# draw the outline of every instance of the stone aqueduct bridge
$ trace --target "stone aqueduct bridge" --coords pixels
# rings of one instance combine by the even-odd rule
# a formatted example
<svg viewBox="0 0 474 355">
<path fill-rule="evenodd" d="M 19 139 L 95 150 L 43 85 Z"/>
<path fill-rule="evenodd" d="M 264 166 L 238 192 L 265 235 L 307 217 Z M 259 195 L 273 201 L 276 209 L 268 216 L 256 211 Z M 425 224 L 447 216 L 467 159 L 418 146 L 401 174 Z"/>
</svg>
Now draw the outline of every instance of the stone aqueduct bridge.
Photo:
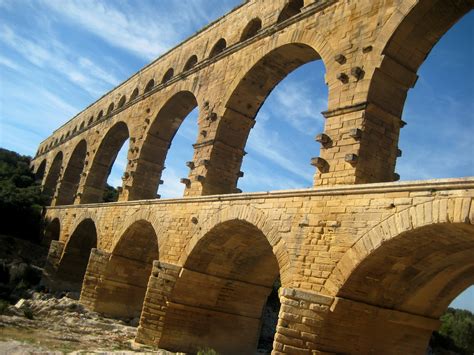
<svg viewBox="0 0 474 355">
<path fill-rule="evenodd" d="M 42 143 L 32 164 L 52 202 L 45 215 L 49 222 L 46 237 L 52 239 L 45 278 L 53 287 L 81 290 L 81 301 L 92 309 L 116 317 L 141 317 L 136 340 L 172 350 L 193 352 L 206 345 L 226 354 L 253 354 L 259 336 L 263 308 L 276 280 L 280 277 L 280 309 L 273 347 L 274 354 L 343 353 L 424 353 L 431 332 L 439 326 L 438 319 L 451 300 L 474 281 L 474 182 L 473 178 L 397 183 L 395 168 L 402 111 L 407 92 L 417 82 L 417 70 L 440 37 L 474 6 L 473 0 L 303 0 L 249 0 L 158 59 L 67 122 Z M 236 193 L 245 144 L 256 114 L 269 93 L 290 71 L 312 60 L 324 61 L 329 95 L 324 134 L 318 135 L 322 152 L 312 162 L 316 169 L 313 189 L 249 194 Z M 183 199 L 159 200 L 156 195 L 168 148 L 183 119 L 195 106 L 199 108 L 198 135 Z M 131 138 L 119 203 L 100 204 L 107 176 L 121 144 Z"/>
</svg>

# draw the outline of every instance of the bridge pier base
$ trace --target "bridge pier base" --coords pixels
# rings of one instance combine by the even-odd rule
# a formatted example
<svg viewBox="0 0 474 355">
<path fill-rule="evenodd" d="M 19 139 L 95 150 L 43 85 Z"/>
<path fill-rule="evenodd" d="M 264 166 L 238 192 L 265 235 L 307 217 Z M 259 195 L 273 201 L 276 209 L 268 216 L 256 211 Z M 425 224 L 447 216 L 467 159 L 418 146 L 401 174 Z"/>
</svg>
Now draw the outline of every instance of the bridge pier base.
<svg viewBox="0 0 474 355">
<path fill-rule="evenodd" d="M 53 291 L 56 290 L 57 285 L 56 280 L 56 276 L 59 265 L 60 260 L 66 243 L 60 241 L 52 240 L 49 249 L 48 254 L 43 272 L 41 283 L 47 288 Z"/>
<path fill-rule="evenodd" d="M 172 292 L 177 279 L 178 279 L 181 267 L 176 265 L 168 264 L 155 260 L 149 280 L 141 314 L 140 323 L 137 332 L 136 341 L 140 343 L 151 345 L 158 345 L 162 334 L 166 312 L 168 305 L 168 301 L 171 297 Z"/>
<path fill-rule="evenodd" d="M 96 306 L 98 297 L 98 291 L 100 286 L 101 280 L 105 272 L 105 270 L 111 254 L 101 250 L 93 248 L 90 255 L 89 260 L 84 278 L 80 296 L 80 302 L 85 306 L 91 310 L 96 310 Z"/>
</svg>

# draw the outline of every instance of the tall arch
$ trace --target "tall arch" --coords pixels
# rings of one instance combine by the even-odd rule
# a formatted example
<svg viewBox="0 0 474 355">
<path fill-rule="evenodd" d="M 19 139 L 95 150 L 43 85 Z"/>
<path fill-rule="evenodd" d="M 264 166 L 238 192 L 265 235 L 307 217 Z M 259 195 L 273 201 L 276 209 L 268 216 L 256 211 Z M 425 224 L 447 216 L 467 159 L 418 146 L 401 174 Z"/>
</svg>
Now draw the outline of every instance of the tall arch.
<svg viewBox="0 0 474 355">
<path fill-rule="evenodd" d="M 141 149 L 134 175 L 134 180 L 129 192 L 129 200 L 146 199 L 155 198 L 168 151 L 173 139 L 181 124 L 190 112 L 198 105 L 194 94 L 188 91 L 183 91 L 176 94 L 168 100 L 160 110 L 148 130 Z"/>
<path fill-rule="evenodd" d="M 308 45 L 300 43 L 292 43 L 283 45 L 274 49 L 261 58 L 241 77 L 227 100 L 223 114 L 218 126 L 215 139 L 218 144 L 214 144 L 210 159 L 211 163 L 207 171 L 205 184 L 203 186 L 203 195 L 230 193 L 235 191 L 244 153 L 244 148 L 251 129 L 255 123 L 255 118 L 260 108 L 274 87 L 291 72 L 302 65 L 321 58 L 316 50 Z"/>
<path fill-rule="evenodd" d="M 95 311 L 114 317 L 123 318 L 134 318 L 140 316 L 150 274 L 151 272 L 153 260 L 158 260 L 158 245 L 157 236 L 153 227 L 150 223 L 144 220 L 139 220 L 128 227 L 117 243 L 109 259 L 100 283 L 98 286 Z"/>
<path fill-rule="evenodd" d="M 384 58 L 374 74 L 369 88 L 368 101 L 380 104 L 384 109 L 397 117 L 401 117 L 408 90 L 416 83 L 416 73 L 432 49 L 444 34 L 457 22 L 474 7 L 474 1 L 470 0 L 466 1 L 421 0 L 417 2 L 405 0 L 405 5 L 409 10 L 401 17 L 393 16 L 382 29 L 377 39 L 379 43 L 386 43 L 380 53 Z"/>
<path fill-rule="evenodd" d="M 217 225 L 204 235 L 196 244 L 184 263 L 183 268 L 173 290 L 171 298 L 168 303 L 162 335 L 158 346 L 172 350 L 195 352 L 201 347 L 210 347 L 222 353 L 231 354 L 248 354 L 255 353 L 260 332 L 262 311 L 273 285 L 279 274 L 278 262 L 270 244 L 262 231 L 255 226 L 243 220 L 234 219 Z"/>
<path fill-rule="evenodd" d="M 57 269 L 56 277 L 58 281 L 55 286 L 59 289 L 74 291 L 76 292 L 81 290 L 83 280 L 90 254 L 92 248 L 97 248 L 97 232 L 95 224 L 91 219 L 85 219 L 79 223 L 69 238 L 64 250 Z"/>
<path fill-rule="evenodd" d="M 46 159 L 43 159 L 43 160 L 40 164 L 36 170 L 35 175 L 35 180 L 40 183 L 42 182 L 45 174 L 46 164 Z"/>
<path fill-rule="evenodd" d="M 110 172 L 112 165 L 115 160 L 120 149 L 124 143 L 129 137 L 129 133 L 127 125 L 123 122 L 119 122 L 110 128 L 102 140 L 89 170 L 80 199 L 80 204 L 89 203 L 94 203 L 101 202 L 106 184 L 107 178 Z"/>
<path fill-rule="evenodd" d="M 87 144 L 85 140 L 81 140 L 76 146 L 70 158 L 67 166 L 64 173 L 61 183 L 59 187 L 58 194 L 56 201 L 56 205 L 68 205 L 74 203 L 76 193 L 79 185 L 81 174 L 84 169 L 84 165 L 87 149 Z"/>
<path fill-rule="evenodd" d="M 53 197 L 56 190 L 58 181 L 61 171 L 62 164 L 63 158 L 63 152 L 58 152 L 53 160 L 48 172 L 43 188 L 44 193 L 47 197 L 48 204 L 51 203 Z"/>
</svg>

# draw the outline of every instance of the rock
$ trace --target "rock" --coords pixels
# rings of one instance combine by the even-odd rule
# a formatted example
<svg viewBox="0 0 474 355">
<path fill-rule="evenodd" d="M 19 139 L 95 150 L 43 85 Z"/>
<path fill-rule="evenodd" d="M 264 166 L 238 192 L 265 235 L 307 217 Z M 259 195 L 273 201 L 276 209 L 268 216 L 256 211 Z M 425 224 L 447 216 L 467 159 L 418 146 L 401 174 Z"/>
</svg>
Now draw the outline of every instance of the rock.
<svg viewBox="0 0 474 355">
<path fill-rule="evenodd" d="M 17 309 L 21 309 L 21 308 L 26 306 L 25 302 L 27 301 L 25 299 L 21 299 L 15 304 L 15 308 Z"/>
</svg>

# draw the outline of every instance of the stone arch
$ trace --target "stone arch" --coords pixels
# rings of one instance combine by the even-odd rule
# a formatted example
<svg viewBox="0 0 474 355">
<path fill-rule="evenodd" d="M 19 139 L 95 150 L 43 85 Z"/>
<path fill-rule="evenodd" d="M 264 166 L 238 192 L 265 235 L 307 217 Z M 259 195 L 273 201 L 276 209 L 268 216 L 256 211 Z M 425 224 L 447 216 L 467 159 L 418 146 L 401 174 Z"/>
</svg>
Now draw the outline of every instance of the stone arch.
<svg viewBox="0 0 474 355">
<path fill-rule="evenodd" d="M 336 338 L 347 335 L 333 331 L 343 315 L 346 319 L 354 319 L 351 344 L 337 344 L 330 350 L 343 353 L 355 348 L 361 353 L 373 352 L 378 353 L 390 348 L 397 353 L 421 353 L 426 350 L 432 331 L 437 330 L 440 324 L 438 319 L 457 295 L 474 283 L 474 226 L 471 222 L 474 204 L 471 197 L 435 200 L 414 206 L 393 215 L 364 234 L 342 257 L 324 287 L 325 292 L 333 294 L 336 300 L 331 309 L 331 316 L 321 326 L 320 338 L 325 338 L 329 332 Z M 364 317 L 357 316 L 363 312 Z"/>
<path fill-rule="evenodd" d="M 52 240 L 58 241 L 60 237 L 60 231 L 61 231 L 59 218 L 54 218 L 53 220 L 48 223 L 44 231 L 44 235 L 42 240 L 42 244 L 46 246 L 49 246 Z"/>
<path fill-rule="evenodd" d="M 48 205 L 50 203 L 53 197 L 56 190 L 61 171 L 63 159 L 63 152 L 58 152 L 53 160 L 48 172 L 43 188 L 44 193 L 47 197 L 48 201 Z"/>
<path fill-rule="evenodd" d="M 46 159 L 43 159 L 39 165 L 35 172 L 35 180 L 40 183 L 41 183 L 44 177 L 46 168 Z"/>
<path fill-rule="evenodd" d="M 147 93 L 148 92 L 154 87 L 155 83 L 154 79 L 150 79 L 146 85 L 144 91 L 144 93 Z"/>
<path fill-rule="evenodd" d="M 103 116 L 103 110 L 100 110 L 97 117 L 97 121 L 101 119 Z"/>
<path fill-rule="evenodd" d="M 180 261 L 182 268 L 169 300 L 159 346 L 172 350 L 195 352 L 200 347 L 209 346 L 221 353 L 232 354 L 255 353 L 260 332 L 262 311 L 280 271 L 278 259 L 282 257 L 271 244 L 279 239 L 275 232 L 270 232 L 273 238 L 267 235 L 259 228 L 245 219 L 250 219 L 269 229 L 269 224 L 256 219 L 262 216 L 261 212 L 254 216 L 248 212 L 254 208 L 240 208 L 240 213 L 231 208 L 220 214 L 220 219 L 212 218 L 204 223 L 201 229 L 189 243 Z M 218 224 L 209 226 L 217 220 Z"/>
<path fill-rule="evenodd" d="M 151 273 L 153 261 L 158 259 L 158 243 L 157 236 L 153 227 L 150 222 L 140 219 L 128 225 L 123 233 L 118 240 L 109 257 L 100 281 L 96 289 L 97 295 L 95 302 L 95 311 L 114 317 L 125 318 L 136 318 L 140 316 L 149 278 Z"/>
<path fill-rule="evenodd" d="M 335 295 L 347 281 L 355 269 L 375 250 L 388 241 L 406 233 L 412 232 L 426 226 L 449 223 L 453 224 L 472 223 L 474 220 L 474 203 L 472 198 L 456 198 L 448 200 L 446 199 L 435 200 L 410 207 L 393 215 L 381 222 L 361 236 L 345 254 L 341 258 L 324 285 L 324 293 Z"/>
<path fill-rule="evenodd" d="M 58 194 L 56 201 L 56 205 L 69 205 L 74 203 L 75 198 L 77 190 L 79 186 L 81 175 L 84 169 L 84 164 L 86 156 L 87 148 L 87 144 L 85 140 L 81 140 L 76 146 L 69 160 L 64 173 L 61 183 L 59 187 Z"/>
<path fill-rule="evenodd" d="M 216 56 L 225 50 L 227 46 L 226 40 L 224 38 L 220 38 L 215 44 L 211 50 L 209 56 L 209 58 L 212 58 Z"/>
<path fill-rule="evenodd" d="M 102 139 L 94 157 L 85 181 L 83 189 L 80 198 L 80 204 L 101 202 L 109 173 L 120 149 L 124 143 L 129 137 L 129 131 L 126 123 L 120 121 L 111 127 Z"/>
<path fill-rule="evenodd" d="M 304 6 L 304 0 L 289 0 L 280 13 L 277 20 L 277 23 L 280 23 L 296 15 L 301 12 L 301 10 Z"/>
<path fill-rule="evenodd" d="M 90 254 L 92 248 L 97 248 L 97 232 L 94 221 L 92 219 L 86 218 L 87 219 L 82 219 L 68 239 L 61 257 L 56 274 L 57 283 L 55 285 L 58 289 L 74 291 L 76 292 L 81 290 L 83 280 L 86 270 Z"/>
<path fill-rule="evenodd" d="M 272 90 L 277 85 L 291 72 L 302 65 L 321 58 L 314 45 L 307 44 L 302 41 L 297 43 L 287 43 L 283 38 L 281 43 L 266 52 L 242 71 L 243 75 L 236 78 L 224 96 L 224 105 L 220 113 L 222 115 L 219 121 L 214 140 L 220 144 L 214 144 L 210 157 L 210 166 L 207 171 L 202 195 L 229 193 L 236 192 L 238 177 L 244 154 L 244 149 L 251 129 L 255 123 L 255 118 L 260 108 Z"/>
<path fill-rule="evenodd" d="M 408 90 L 415 85 L 417 78 L 416 73 L 432 49 L 443 35 L 458 21 L 474 7 L 474 1 L 457 1 L 405 0 L 399 7 L 403 12 L 392 16 L 382 28 L 375 42 L 384 44 L 378 50 L 377 54 L 382 56 L 382 62 L 374 73 L 368 92 L 368 102 L 378 104 L 390 114 L 401 117 Z"/>
<path fill-rule="evenodd" d="M 183 73 L 184 72 L 191 69 L 192 68 L 197 64 L 198 60 L 197 56 L 196 55 L 192 55 L 187 61 L 183 69 Z"/>
<path fill-rule="evenodd" d="M 198 106 L 196 98 L 192 92 L 188 91 L 181 91 L 169 98 L 159 111 L 153 122 L 150 125 L 143 142 L 137 162 L 133 184 L 129 190 L 129 200 L 145 199 L 156 198 L 156 194 L 168 151 L 171 145 L 172 141 L 182 122 L 192 110 Z"/>
<path fill-rule="evenodd" d="M 164 75 L 162 79 L 162 82 L 160 83 L 164 83 L 163 84 L 169 81 L 174 75 L 174 70 L 173 68 L 169 68 Z"/>
<path fill-rule="evenodd" d="M 249 22 L 244 29 L 241 36 L 240 41 L 244 41 L 251 38 L 255 36 L 262 27 L 262 22 L 260 18 L 256 17 L 250 21 Z"/>
<path fill-rule="evenodd" d="M 180 257 L 178 264 L 184 265 L 189 255 L 203 237 L 207 234 L 216 226 L 230 221 L 241 220 L 254 226 L 264 234 L 273 250 L 276 256 L 280 272 L 282 287 L 292 287 L 292 267 L 288 253 L 286 244 L 279 234 L 278 229 L 278 224 L 272 221 L 269 217 L 263 210 L 248 205 L 243 207 L 229 207 L 212 214 L 212 216 L 199 223 L 190 234 L 194 236 L 190 239 Z"/>
<path fill-rule="evenodd" d="M 88 126 L 90 126 L 93 122 L 93 116 L 91 116 L 88 121 Z"/>
</svg>

